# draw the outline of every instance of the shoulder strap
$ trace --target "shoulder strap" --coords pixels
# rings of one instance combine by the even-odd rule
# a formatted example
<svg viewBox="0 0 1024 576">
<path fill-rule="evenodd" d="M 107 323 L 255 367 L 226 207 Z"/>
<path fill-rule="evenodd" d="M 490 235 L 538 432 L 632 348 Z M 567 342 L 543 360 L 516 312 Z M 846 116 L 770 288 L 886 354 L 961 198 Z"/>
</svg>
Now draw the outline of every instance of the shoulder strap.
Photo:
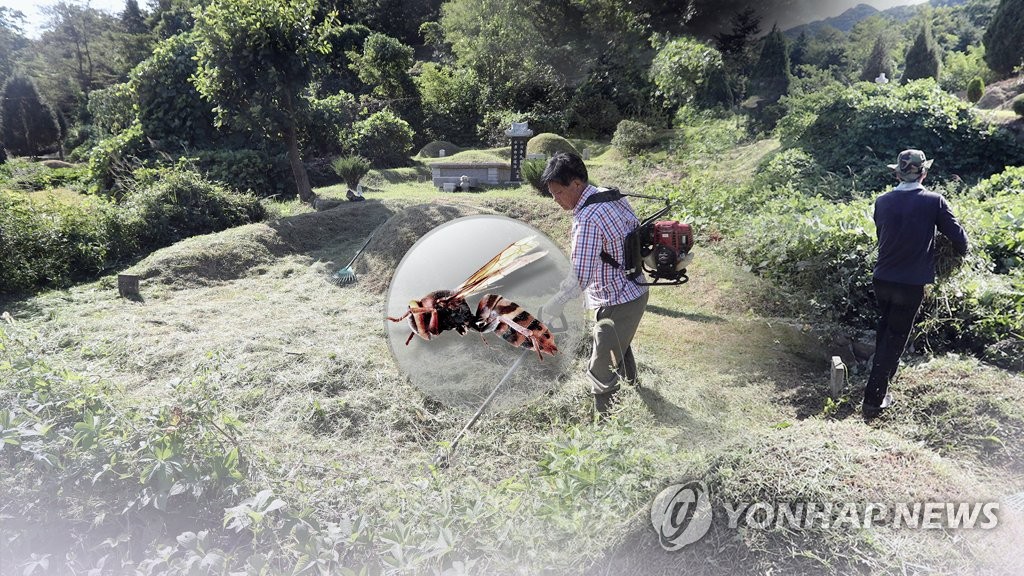
<svg viewBox="0 0 1024 576">
<path fill-rule="evenodd" d="M 597 192 L 588 197 L 581 209 L 593 204 L 616 201 L 625 196 L 616 188 L 599 188 Z M 602 249 L 600 256 L 602 262 L 614 268 L 621 268 L 620 263 L 610 254 Z"/>
<path fill-rule="evenodd" d="M 593 204 L 615 201 L 625 197 L 617 188 L 599 188 L 597 192 L 588 197 L 581 209 Z"/>
</svg>

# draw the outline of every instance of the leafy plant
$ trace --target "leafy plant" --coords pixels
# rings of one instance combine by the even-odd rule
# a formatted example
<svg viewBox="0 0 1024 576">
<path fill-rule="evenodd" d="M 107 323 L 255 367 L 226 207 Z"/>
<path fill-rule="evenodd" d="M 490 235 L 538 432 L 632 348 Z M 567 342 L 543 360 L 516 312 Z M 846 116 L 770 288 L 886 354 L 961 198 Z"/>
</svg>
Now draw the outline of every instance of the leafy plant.
<svg viewBox="0 0 1024 576">
<path fill-rule="evenodd" d="M 612 140 L 612 145 L 618 148 L 623 152 L 627 154 L 637 154 L 651 147 L 655 141 L 655 133 L 654 129 L 644 123 L 631 120 L 623 120 L 619 122 Z"/>
<path fill-rule="evenodd" d="M 541 179 L 546 166 L 546 161 L 539 159 L 528 159 L 523 161 L 520 170 L 522 176 L 540 196 L 550 197 L 550 192 L 541 183 Z"/>
<path fill-rule="evenodd" d="M 414 132 L 408 123 L 388 110 L 383 110 L 353 124 L 351 131 L 347 136 L 344 148 L 352 153 L 367 158 L 374 166 L 385 168 L 402 166 L 408 163 L 413 144 Z"/>
<path fill-rule="evenodd" d="M 967 87 L 967 100 L 972 103 L 977 103 L 981 98 L 984 93 L 985 87 L 984 80 L 980 77 L 974 77 L 969 83 Z"/>
<path fill-rule="evenodd" d="M 356 189 L 361 179 L 370 171 L 371 165 L 369 160 L 360 156 L 346 156 L 335 159 L 332 163 L 332 167 L 337 174 L 345 181 L 349 189 Z"/>
<path fill-rule="evenodd" d="M 1011 104 L 1011 109 L 1019 116 L 1024 117 L 1024 95 L 1015 97 Z"/>
</svg>

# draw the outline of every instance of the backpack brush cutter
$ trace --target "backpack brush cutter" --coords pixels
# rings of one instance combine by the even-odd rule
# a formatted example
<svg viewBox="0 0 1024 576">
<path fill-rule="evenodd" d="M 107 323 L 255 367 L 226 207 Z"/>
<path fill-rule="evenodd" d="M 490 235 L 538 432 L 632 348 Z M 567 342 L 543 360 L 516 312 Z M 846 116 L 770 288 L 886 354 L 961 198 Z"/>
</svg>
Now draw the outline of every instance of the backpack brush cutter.
<svg viewBox="0 0 1024 576">
<path fill-rule="evenodd" d="M 692 259 L 690 252 L 694 243 L 692 226 L 677 221 L 657 220 L 669 212 L 671 204 L 667 198 L 623 193 L 615 188 L 602 188 L 587 199 L 583 207 L 595 203 L 616 201 L 626 196 L 665 201 L 665 206 L 641 222 L 624 240 L 624 262 L 620 264 L 611 255 L 604 251 L 600 254 L 602 261 L 611 266 L 623 269 L 627 278 L 639 285 L 678 285 L 688 282 L 686 267 Z M 650 276 L 651 282 L 643 281 L 644 273 Z"/>
</svg>

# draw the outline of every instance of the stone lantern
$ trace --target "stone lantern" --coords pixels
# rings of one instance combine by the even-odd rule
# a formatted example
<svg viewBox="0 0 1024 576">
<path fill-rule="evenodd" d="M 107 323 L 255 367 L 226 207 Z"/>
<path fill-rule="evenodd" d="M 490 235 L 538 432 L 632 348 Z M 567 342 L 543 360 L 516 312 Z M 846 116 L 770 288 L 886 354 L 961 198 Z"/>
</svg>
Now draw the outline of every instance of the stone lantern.
<svg viewBox="0 0 1024 576">
<path fill-rule="evenodd" d="M 510 138 L 511 152 L 511 171 L 510 180 L 514 182 L 522 182 L 521 169 L 522 163 L 526 155 L 526 150 L 527 142 L 534 134 L 532 130 L 528 128 L 528 122 L 523 122 L 519 123 L 513 122 L 511 128 L 504 132 Z"/>
</svg>

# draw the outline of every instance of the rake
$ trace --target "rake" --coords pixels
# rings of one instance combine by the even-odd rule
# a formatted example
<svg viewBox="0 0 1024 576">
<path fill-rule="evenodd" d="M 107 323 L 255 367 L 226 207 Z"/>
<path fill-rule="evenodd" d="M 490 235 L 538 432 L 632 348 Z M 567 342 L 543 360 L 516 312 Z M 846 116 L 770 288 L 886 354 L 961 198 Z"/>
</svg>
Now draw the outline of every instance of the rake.
<svg viewBox="0 0 1024 576">
<path fill-rule="evenodd" d="M 355 262 L 366 248 L 372 239 L 376 230 L 373 231 L 346 266 L 337 271 L 332 277 L 332 280 L 337 284 L 342 285 L 356 282 L 357 279 L 356 274 L 352 267 Z"/>
</svg>

